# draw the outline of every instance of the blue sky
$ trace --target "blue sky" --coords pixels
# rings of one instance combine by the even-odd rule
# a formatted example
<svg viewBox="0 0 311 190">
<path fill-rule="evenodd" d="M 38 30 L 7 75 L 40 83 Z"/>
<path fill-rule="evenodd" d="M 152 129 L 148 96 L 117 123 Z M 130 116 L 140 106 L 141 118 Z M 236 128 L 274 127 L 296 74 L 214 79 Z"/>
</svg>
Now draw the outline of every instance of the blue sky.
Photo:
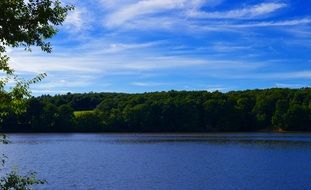
<svg viewBox="0 0 311 190">
<path fill-rule="evenodd" d="M 53 45 L 53 54 L 42 53 L 35 47 L 31 53 L 25 52 L 21 49 L 9 49 L 12 65 L 20 75 L 30 78 L 41 72 L 45 72 L 49 75 L 44 81 L 33 86 L 32 90 L 35 95 L 46 94 L 56 94 L 70 92 L 135 92 L 177 90 L 196 90 L 223 91 L 277 87 L 289 87 L 294 88 L 311 86 L 311 5 L 309 0 L 273 0 L 267 1 L 257 0 L 175 0 L 68 0 L 62 2 L 76 5 L 75 11 L 71 12 L 63 26 L 59 27 L 60 31 L 51 41 Z"/>
</svg>

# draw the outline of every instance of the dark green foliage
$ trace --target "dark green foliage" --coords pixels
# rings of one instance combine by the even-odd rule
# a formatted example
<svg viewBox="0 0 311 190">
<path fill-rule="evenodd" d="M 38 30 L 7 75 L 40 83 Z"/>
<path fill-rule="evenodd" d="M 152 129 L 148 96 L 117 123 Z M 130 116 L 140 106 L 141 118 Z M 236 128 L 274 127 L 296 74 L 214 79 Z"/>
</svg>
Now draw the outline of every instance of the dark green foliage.
<svg viewBox="0 0 311 190">
<path fill-rule="evenodd" d="M 72 9 L 72 7 L 68 6 L 63 7 L 59 0 L 31 0 L 27 3 L 23 0 L 0 0 L 0 47 L 3 51 L 7 45 L 8 46 L 15 47 L 19 46 L 23 46 L 27 49 L 34 45 L 41 47 L 42 51 L 51 52 L 51 47 L 50 43 L 44 41 L 49 38 L 50 38 L 56 34 L 58 30 L 54 27 L 62 24 L 67 14 L 68 10 Z"/>
<path fill-rule="evenodd" d="M 20 116 L 12 114 L 7 117 L 2 128 L 3 131 L 10 132 L 68 132 L 73 131 L 75 119 L 74 116 L 74 111 L 70 105 L 64 104 L 58 107 L 50 102 L 44 102 L 34 98 L 32 98 L 27 101 L 27 112 Z"/>
<path fill-rule="evenodd" d="M 26 98 L 30 98 L 29 86 L 42 80 L 47 75 L 44 73 L 39 75 L 32 80 L 26 81 L 16 75 L 13 69 L 9 65 L 9 58 L 6 54 L 6 47 L 17 47 L 21 46 L 28 50 L 33 46 L 37 46 L 46 52 L 51 52 L 51 44 L 45 40 L 57 34 L 56 26 L 61 25 L 66 17 L 68 11 L 73 8 L 70 6 L 62 6 L 60 0 L 0 0 L 0 73 L 1 77 L 0 82 L 0 124 L 3 131 L 27 131 L 37 120 L 35 116 L 39 116 L 38 120 L 43 121 L 47 117 L 51 116 L 47 114 L 42 118 L 40 110 L 44 110 L 48 113 L 53 114 L 55 110 L 46 108 L 39 102 L 34 102 L 34 104 L 29 104 L 27 108 L 38 108 L 40 111 L 29 109 L 27 114 L 21 115 L 27 111 Z M 37 180 L 34 172 L 22 177 L 14 171 L 0 178 L 0 190 L 28 190 L 32 189 L 33 185 L 44 184 L 46 181 Z M 0 138 L 0 143 L 8 143 L 4 136 Z M 5 154 L 1 158 L 1 167 L 5 162 Z M 8 87 L 9 80 L 14 82 L 13 87 Z M 60 108 L 60 113 L 67 112 L 65 108 Z M 50 120 L 44 124 L 51 125 L 54 121 Z M 37 123 L 36 128 L 31 129 L 39 129 L 41 126 Z M 59 125 L 64 123 L 57 120 Z M 53 107 L 54 105 L 49 106 Z"/>
<path fill-rule="evenodd" d="M 75 114 L 76 127 L 75 130 L 79 132 L 98 132 L 102 130 L 102 126 L 100 122 L 99 114 L 94 111 L 86 111 L 84 112 L 80 112 L 77 114 Z"/>
<path fill-rule="evenodd" d="M 0 70 L 2 77 L 0 80 L 0 99 L 1 103 L 0 108 L 0 123 L 10 114 L 22 114 L 25 110 L 25 103 L 24 99 L 30 97 L 29 85 L 36 83 L 42 80 L 47 75 L 44 73 L 39 75 L 32 80 L 26 81 L 17 76 L 14 71 L 9 65 L 9 58 L 6 54 L 6 47 L 17 47 L 21 46 L 30 51 L 30 46 L 35 46 L 39 47 L 46 52 L 51 52 L 51 45 L 46 40 L 52 37 L 58 32 L 56 27 L 62 24 L 67 14 L 73 7 L 69 6 L 63 6 L 59 0 L 30 0 L 26 1 L 22 0 L 1 0 L 0 3 Z M 14 87 L 11 88 L 7 86 L 9 81 L 14 81 Z"/>
<path fill-rule="evenodd" d="M 74 115 L 73 113 L 74 111 L 71 106 L 67 105 L 69 104 L 65 104 L 58 107 L 58 118 L 56 120 L 56 126 L 54 127 L 58 128 L 55 130 L 65 132 L 72 131 L 72 129 L 74 122 Z"/>
<path fill-rule="evenodd" d="M 24 176 L 18 175 L 17 172 L 13 171 L 0 179 L 0 189 L 3 190 L 31 190 L 34 188 L 31 188 L 35 185 L 45 184 L 47 182 L 44 180 L 40 180 L 36 179 L 36 173 L 30 173 Z"/>
<path fill-rule="evenodd" d="M 17 117 L 13 114 L 10 114 L 10 119 L 6 120 L 8 127 L 1 128 L 6 131 L 34 132 L 151 132 L 209 132 L 226 131 L 226 132 L 271 130 L 300 131 L 311 131 L 311 88 L 297 89 L 275 89 L 238 91 L 225 93 L 216 92 L 196 91 L 189 92 L 185 91 L 177 91 L 161 92 L 138 94 L 104 93 L 70 94 L 53 96 L 44 96 L 30 99 L 27 104 L 28 106 L 26 114 L 22 117 Z"/>
<path fill-rule="evenodd" d="M 273 117 L 272 118 L 272 124 L 276 129 L 281 128 L 286 128 L 287 122 L 286 124 L 286 120 L 287 116 L 286 116 L 288 108 L 288 103 L 285 99 L 281 99 L 277 101 Z"/>
<path fill-rule="evenodd" d="M 3 190 L 32 190 L 34 185 L 46 184 L 47 182 L 44 180 L 40 180 L 36 178 L 36 174 L 35 172 L 31 172 L 25 175 L 20 175 L 15 171 L 11 171 L 11 172 L 4 175 L 5 176 L 0 177 L 0 189 Z M 7 159 L 7 158 L 3 153 L 0 158 L 0 171 L 2 170 L 4 166 Z M 5 135 L 1 135 L 0 138 L 0 143 L 2 144 L 6 144 L 10 143 L 8 139 L 7 139 Z"/>
<path fill-rule="evenodd" d="M 297 104 L 291 104 L 289 107 L 285 116 L 285 130 L 293 131 L 298 130 L 304 131 L 305 130 L 310 130 L 311 124 L 310 116 L 311 112 L 310 111 L 306 106 Z"/>
</svg>

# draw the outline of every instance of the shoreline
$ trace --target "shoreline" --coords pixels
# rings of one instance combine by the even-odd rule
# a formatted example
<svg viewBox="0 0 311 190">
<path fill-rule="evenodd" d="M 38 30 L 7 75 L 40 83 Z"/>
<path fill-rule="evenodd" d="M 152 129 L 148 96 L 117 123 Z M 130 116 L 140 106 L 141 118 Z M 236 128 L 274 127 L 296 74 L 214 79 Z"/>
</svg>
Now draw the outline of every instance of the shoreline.
<svg viewBox="0 0 311 190">
<path fill-rule="evenodd" d="M 147 134 L 154 135 L 173 135 L 171 134 L 180 135 L 208 135 L 227 134 L 303 134 L 311 134 L 311 131 L 264 131 L 246 132 L 248 131 L 238 132 L 1 132 L 0 130 L 0 134 L 107 134 L 116 135 L 120 134 L 120 135 L 124 134 L 141 135 L 149 135 Z"/>
</svg>

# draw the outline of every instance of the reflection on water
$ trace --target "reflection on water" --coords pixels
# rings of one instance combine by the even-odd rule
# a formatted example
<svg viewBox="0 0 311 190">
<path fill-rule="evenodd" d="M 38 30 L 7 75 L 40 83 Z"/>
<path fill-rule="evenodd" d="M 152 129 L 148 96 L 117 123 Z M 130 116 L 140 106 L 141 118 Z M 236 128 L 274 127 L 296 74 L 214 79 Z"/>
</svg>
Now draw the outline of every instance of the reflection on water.
<svg viewBox="0 0 311 190">
<path fill-rule="evenodd" d="M 124 135 L 116 134 L 91 134 L 86 135 L 82 134 L 39 134 L 35 135 L 31 134 L 13 134 L 11 138 L 14 144 L 46 144 L 68 142 L 78 142 L 122 144 L 143 144 L 166 143 L 197 143 L 220 144 L 234 144 L 232 143 L 255 145 L 253 144 L 261 145 L 271 145 L 302 146 L 311 146 L 311 134 L 271 134 L 267 133 L 245 134 L 234 133 L 232 134 L 228 133 L 228 134 L 157 134 L 122 134 Z M 87 135 L 90 138 L 86 138 Z"/>
<path fill-rule="evenodd" d="M 33 170 L 38 171 L 40 176 L 48 180 L 49 184 L 40 188 L 47 189 L 72 189 L 191 189 L 272 189 L 311 189 L 311 149 L 311 134 L 238 133 L 228 134 L 218 133 L 220 134 L 14 134 L 8 135 L 13 144 L 0 146 L 0 150 L 9 156 L 9 166 L 18 165 L 21 171 Z"/>
</svg>

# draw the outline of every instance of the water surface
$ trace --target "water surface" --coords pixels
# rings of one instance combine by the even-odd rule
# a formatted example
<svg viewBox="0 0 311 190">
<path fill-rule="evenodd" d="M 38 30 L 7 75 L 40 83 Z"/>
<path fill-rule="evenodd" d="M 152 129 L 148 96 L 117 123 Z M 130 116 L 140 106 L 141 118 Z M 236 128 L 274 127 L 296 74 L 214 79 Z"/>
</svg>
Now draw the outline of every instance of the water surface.
<svg viewBox="0 0 311 190">
<path fill-rule="evenodd" d="M 12 134 L 8 136 L 13 143 L 6 145 L 0 145 L 0 150 L 9 157 L 9 167 L 16 167 L 21 171 L 37 171 L 39 177 L 48 180 L 48 185 L 37 187 L 37 189 L 53 190 L 57 189 L 74 190 L 90 189 L 159 190 L 167 190 L 176 189 L 180 190 L 193 189 L 222 189 L 226 190 L 237 189 L 311 189 L 311 134 L 273 134 L 259 133 L 253 134 L 245 133 L 243 134 L 141 134 Z"/>
</svg>

